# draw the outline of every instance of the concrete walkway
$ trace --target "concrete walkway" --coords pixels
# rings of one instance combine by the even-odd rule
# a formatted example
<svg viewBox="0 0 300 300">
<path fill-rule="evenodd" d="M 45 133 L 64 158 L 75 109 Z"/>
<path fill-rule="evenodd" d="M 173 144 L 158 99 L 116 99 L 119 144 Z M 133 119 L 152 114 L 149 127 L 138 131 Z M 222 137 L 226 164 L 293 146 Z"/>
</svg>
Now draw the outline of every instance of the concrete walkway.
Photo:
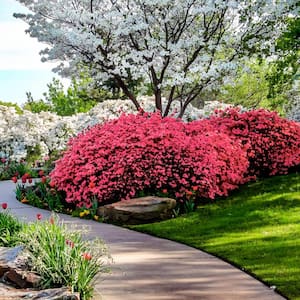
<svg viewBox="0 0 300 300">
<path fill-rule="evenodd" d="M 96 292 L 95 299 L 110 300 L 188 300 L 192 299 L 215 300 L 255 299 L 270 300 L 285 299 L 271 289 L 242 271 L 215 257 L 190 247 L 174 242 L 149 236 L 112 225 L 99 223 L 92 221 L 75 218 L 65 215 L 60 215 L 61 219 L 70 222 L 81 225 L 86 225 L 90 230 L 89 237 L 102 237 L 109 247 L 114 263 L 111 274 L 103 276 L 96 284 Z M 41 213 L 44 219 L 50 217 L 50 212 L 22 204 L 15 199 L 14 189 L 15 185 L 9 181 L 1 181 L 0 186 L 0 203 L 7 202 L 12 214 L 23 220 L 30 221 L 36 220 L 36 214 Z"/>
</svg>

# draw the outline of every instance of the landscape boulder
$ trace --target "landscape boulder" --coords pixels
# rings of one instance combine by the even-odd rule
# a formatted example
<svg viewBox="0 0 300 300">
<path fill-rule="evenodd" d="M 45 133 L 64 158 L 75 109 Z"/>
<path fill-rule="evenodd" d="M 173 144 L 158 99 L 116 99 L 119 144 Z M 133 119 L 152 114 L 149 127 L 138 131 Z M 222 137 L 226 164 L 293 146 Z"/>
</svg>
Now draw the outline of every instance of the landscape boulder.
<svg viewBox="0 0 300 300">
<path fill-rule="evenodd" d="M 124 224 L 132 225 L 137 224 L 149 223 L 164 220 L 172 217 L 173 213 L 173 210 L 176 206 L 176 200 L 169 198 L 165 198 L 153 196 L 146 196 L 148 197 L 134 198 L 129 200 L 125 200 L 117 202 L 112 204 L 106 205 L 99 207 L 97 211 L 97 215 L 103 218 L 104 221 L 109 223 Z"/>
<path fill-rule="evenodd" d="M 28 257 L 22 252 L 23 248 L 20 246 L 14 248 L 0 247 L 0 300 L 19 300 L 24 299 L 31 300 L 80 300 L 79 293 L 73 293 L 66 287 L 42 290 L 36 290 L 40 282 L 41 278 L 38 274 L 29 270 L 28 265 Z"/>
</svg>

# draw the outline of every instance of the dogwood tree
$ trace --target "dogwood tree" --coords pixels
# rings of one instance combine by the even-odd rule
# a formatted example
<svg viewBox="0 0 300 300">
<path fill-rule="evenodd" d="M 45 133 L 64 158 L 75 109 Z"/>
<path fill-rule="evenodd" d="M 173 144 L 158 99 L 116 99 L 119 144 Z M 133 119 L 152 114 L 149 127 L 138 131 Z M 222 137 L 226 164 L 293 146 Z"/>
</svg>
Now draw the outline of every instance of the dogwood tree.
<svg viewBox="0 0 300 300">
<path fill-rule="evenodd" d="M 244 59 L 255 54 L 268 54 L 274 47 L 274 42 L 284 28 L 284 18 L 298 7 L 295 0 L 142 0 L 17 0 L 31 10 L 30 14 L 15 14 L 15 18 L 21 18 L 29 24 L 28 33 L 49 46 L 41 52 L 43 61 L 62 61 L 54 70 L 63 75 L 75 74 L 81 66 L 88 67 L 90 75 L 97 82 L 101 83 L 112 79 L 132 101 L 138 110 L 141 106 L 131 87 L 132 81 L 150 84 L 155 96 L 155 106 L 165 116 L 169 113 L 172 102 L 179 101 L 181 109 L 179 116 L 182 116 L 189 103 L 206 91 L 217 88 L 221 82 L 227 81 Z M 166 96 L 167 102 L 163 108 L 162 95 Z"/>
</svg>

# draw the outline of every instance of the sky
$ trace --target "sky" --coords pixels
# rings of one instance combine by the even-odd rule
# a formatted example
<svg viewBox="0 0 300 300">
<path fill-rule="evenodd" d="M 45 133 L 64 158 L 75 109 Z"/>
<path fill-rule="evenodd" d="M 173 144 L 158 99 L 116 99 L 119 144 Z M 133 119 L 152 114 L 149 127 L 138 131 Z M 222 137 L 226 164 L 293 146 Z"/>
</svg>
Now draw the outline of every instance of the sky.
<svg viewBox="0 0 300 300">
<path fill-rule="evenodd" d="M 15 0 L 0 0 L 0 88 L 0 101 L 11 102 L 22 105 L 27 99 L 26 92 L 32 92 L 33 99 L 37 100 L 43 98 L 43 93 L 47 91 L 47 84 L 51 82 L 53 77 L 61 78 L 50 70 L 55 67 L 55 63 L 41 63 L 39 52 L 47 46 L 30 37 L 25 31 L 28 26 L 24 21 L 13 17 L 13 13 L 18 13 L 29 12 L 25 7 Z M 69 85 L 67 80 L 62 80 L 65 86 Z"/>
</svg>

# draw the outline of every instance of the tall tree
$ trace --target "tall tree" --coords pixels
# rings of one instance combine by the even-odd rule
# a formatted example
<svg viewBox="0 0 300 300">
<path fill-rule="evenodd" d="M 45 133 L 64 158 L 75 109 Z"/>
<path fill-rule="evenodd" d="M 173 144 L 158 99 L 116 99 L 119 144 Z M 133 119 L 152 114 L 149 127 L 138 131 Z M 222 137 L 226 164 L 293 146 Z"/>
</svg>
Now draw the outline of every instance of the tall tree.
<svg viewBox="0 0 300 300">
<path fill-rule="evenodd" d="M 42 42 L 46 43 L 50 46 L 41 52 L 43 60 L 60 60 L 64 61 L 55 69 L 63 75 L 72 74 L 83 64 L 89 68 L 90 76 L 101 83 L 112 79 L 125 95 L 133 101 L 137 109 L 141 108 L 134 91 L 131 87 L 133 81 L 151 85 L 155 98 L 155 106 L 164 116 L 168 115 L 172 101 L 180 101 L 181 107 L 180 116 L 182 116 L 188 104 L 205 92 L 214 89 L 233 75 L 240 62 L 246 58 L 255 54 L 265 55 L 274 47 L 274 42 L 284 28 L 284 19 L 297 8 L 297 0 L 142 0 L 18 0 L 33 12 L 32 14 L 15 14 L 16 17 L 21 18 L 29 24 L 28 33 Z M 162 94 L 167 95 L 167 106 L 162 106 Z"/>
</svg>

